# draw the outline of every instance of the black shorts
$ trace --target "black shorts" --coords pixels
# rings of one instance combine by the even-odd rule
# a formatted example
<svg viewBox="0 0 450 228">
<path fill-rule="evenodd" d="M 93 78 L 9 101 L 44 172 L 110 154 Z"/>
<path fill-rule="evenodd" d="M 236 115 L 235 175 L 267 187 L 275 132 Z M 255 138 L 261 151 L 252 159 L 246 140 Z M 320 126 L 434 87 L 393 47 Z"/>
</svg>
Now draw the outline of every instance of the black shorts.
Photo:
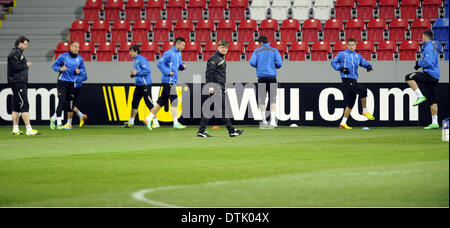
<svg viewBox="0 0 450 228">
<path fill-rule="evenodd" d="M 15 112 L 28 112 L 29 110 L 29 104 L 27 94 L 27 90 L 28 86 L 27 83 L 21 82 L 18 82 L 14 83 L 10 83 L 10 87 L 11 87 L 13 93 L 12 106 L 12 111 Z"/>
<path fill-rule="evenodd" d="M 82 87 L 75 87 L 77 88 L 73 88 L 72 93 L 71 100 L 72 98 L 73 107 L 77 107 L 78 108 L 80 104 L 80 100 L 79 98 L 81 93 Z"/>
<path fill-rule="evenodd" d="M 133 96 L 132 105 L 132 109 L 138 109 L 141 99 L 144 98 L 144 100 L 149 109 L 153 108 L 153 103 L 151 97 L 151 85 L 147 85 L 143 86 L 137 85 L 134 91 Z"/>
<path fill-rule="evenodd" d="M 168 105 L 168 101 L 170 100 L 172 106 L 177 106 L 178 101 L 177 100 L 178 96 L 176 95 L 171 95 L 171 90 L 172 88 L 175 89 L 172 84 L 162 83 L 162 87 L 160 91 L 160 96 L 158 97 L 157 104 L 158 104 L 162 107 L 163 106 Z"/>
<path fill-rule="evenodd" d="M 264 105 L 265 103 L 267 93 L 268 91 L 269 97 L 269 104 L 275 104 L 276 102 L 278 84 L 276 78 L 277 77 L 262 77 L 258 78 L 258 84 L 257 88 L 258 94 L 258 102 L 260 105 Z"/>
<path fill-rule="evenodd" d="M 408 81 L 408 80 L 412 80 L 416 81 L 416 82 L 423 93 L 424 96 L 426 97 L 430 104 L 437 104 L 438 102 L 438 93 L 437 89 L 439 81 L 439 79 L 437 79 L 425 72 L 415 72 L 405 76 L 405 80 Z"/>
<path fill-rule="evenodd" d="M 57 83 L 57 89 L 59 101 L 58 106 L 62 105 L 61 109 L 67 112 L 71 112 L 73 109 L 73 98 L 74 94 L 73 93 L 74 87 L 74 83 L 72 82 L 62 81 L 60 79 Z"/>
<path fill-rule="evenodd" d="M 353 108 L 354 105 L 356 100 L 356 96 L 359 95 L 360 98 L 366 98 L 367 96 L 367 88 L 357 83 L 357 80 L 348 78 L 342 78 L 342 80 L 344 91 L 344 100 L 346 107 Z"/>
</svg>

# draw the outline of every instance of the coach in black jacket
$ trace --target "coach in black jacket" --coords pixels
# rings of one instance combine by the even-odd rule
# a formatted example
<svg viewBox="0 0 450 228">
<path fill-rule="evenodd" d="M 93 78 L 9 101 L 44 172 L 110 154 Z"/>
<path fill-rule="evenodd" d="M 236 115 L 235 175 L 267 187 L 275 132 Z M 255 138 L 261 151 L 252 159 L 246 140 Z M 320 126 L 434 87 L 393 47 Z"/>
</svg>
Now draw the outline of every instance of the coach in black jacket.
<svg viewBox="0 0 450 228">
<path fill-rule="evenodd" d="M 222 96 L 222 107 L 226 106 L 225 105 L 225 97 L 226 89 L 225 91 L 226 73 L 226 66 L 225 55 L 227 54 L 229 45 L 228 41 L 221 40 L 218 44 L 218 48 L 216 52 L 211 56 L 207 63 L 206 76 L 206 83 L 215 83 L 219 85 L 221 90 Z M 245 130 L 241 130 L 235 129 L 231 123 L 230 119 L 225 117 L 225 108 L 222 108 L 222 118 L 228 130 L 230 137 L 238 136 L 245 132 Z M 206 127 L 210 119 L 206 117 L 202 114 L 201 124 L 199 130 L 197 134 L 198 137 L 211 137 L 206 131 Z M 209 88 L 210 97 L 215 93 L 214 88 Z"/>
<path fill-rule="evenodd" d="M 22 118 L 26 126 L 26 135 L 38 135 L 39 133 L 31 127 L 29 115 L 29 106 L 27 94 L 28 82 L 28 71 L 32 64 L 33 63 L 28 62 L 23 54 L 23 53 L 28 47 L 29 39 L 23 36 L 19 36 L 15 43 L 15 47 L 11 51 L 7 59 L 7 69 L 8 83 L 12 90 L 13 94 L 12 105 L 13 135 L 23 135 L 23 132 L 19 130 L 19 123 L 20 113 L 22 114 Z"/>
</svg>

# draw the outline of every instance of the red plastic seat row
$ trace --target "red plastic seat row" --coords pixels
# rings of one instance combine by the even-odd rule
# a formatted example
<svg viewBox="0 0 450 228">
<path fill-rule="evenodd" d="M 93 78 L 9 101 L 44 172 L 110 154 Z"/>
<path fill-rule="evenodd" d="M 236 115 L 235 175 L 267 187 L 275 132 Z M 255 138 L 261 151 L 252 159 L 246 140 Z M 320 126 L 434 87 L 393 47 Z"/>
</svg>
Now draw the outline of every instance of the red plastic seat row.
<svg viewBox="0 0 450 228">
<path fill-rule="evenodd" d="M 315 42 L 310 48 L 307 42 L 300 41 L 294 42 L 290 45 L 289 50 L 286 42 L 278 42 L 269 43 L 272 47 L 278 49 L 283 59 L 286 53 L 288 53 L 290 61 L 304 61 L 309 53 L 312 61 L 327 61 L 331 51 L 333 58 L 340 52 L 347 49 L 346 41 L 338 42 L 331 49 L 331 43 L 324 41 Z M 109 42 L 102 43 L 96 48 L 91 42 L 80 42 L 80 54 L 85 61 L 90 61 L 93 53 L 97 54 L 97 61 L 112 61 L 113 56 L 116 52 L 116 44 Z M 203 49 L 198 42 L 186 42 L 186 46 L 183 52 L 183 61 L 197 61 L 200 53 L 203 53 L 203 60 L 207 61 L 212 54 L 217 50 L 217 42 L 208 42 Z M 249 60 L 254 50 L 260 47 L 259 43 L 255 41 L 250 43 L 246 48 L 241 42 L 230 42 L 229 51 L 226 57 L 226 61 L 241 61 L 241 55 L 245 53 L 247 62 Z M 167 42 L 162 45 L 160 52 L 157 43 L 151 42 L 144 42 L 141 46 L 141 54 L 150 61 L 155 61 L 155 56 L 157 53 L 164 54 L 164 52 L 172 48 L 174 42 Z M 395 41 L 383 41 L 378 44 L 376 52 L 378 61 L 390 61 L 394 60 L 394 54 L 397 53 L 397 46 Z M 398 51 L 400 61 L 414 61 L 419 50 L 419 43 L 416 41 L 403 41 Z M 369 41 L 362 41 L 357 43 L 356 51 L 362 55 L 368 61 L 372 59 L 372 54 L 375 53 L 375 46 L 373 42 Z M 133 61 L 128 53 L 129 48 L 135 42 L 127 42 L 121 44 L 117 51 L 118 61 Z M 60 42 L 54 52 L 56 59 L 61 53 L 69 52 L 69 42 Z"/>
<path fill-rule="evenodd" d="M 335 6 L 336 18 L 343 20 L 350 20 L 352 17 L 352 9 L 356 7 L 354 7 L 356 4 L 358 19 L 368 20 L 373 18 L 373 11 L 377 6 L 377 0 L 337 0 Z M 400 6 L 398 0 L 379 0 L 378 8 L 379 14 L 379 18 L 386 20 L 395 18 L 395 13 L 396 9 L 400 9 L 401 18 L 409 19 L 413 19 L 417 18 L 417 10 L 420 6 L 421 0 L 415 0 L 401 1 Z M 442 5 L 442 0 L 422 0 L 422 11 L 423 18 L 432 19 L 438 18 L 439 13 L 439 9 Z"/>
<path fill-rule="evenodd" d="M 210 0 L 207 8 L 206 0 L 190 0 L 188 5 L 185 0 L 169 0 L 166 8 L 164 0 L 148 0 L 146 5 L 144 0 L 129 0 L 125 6 L 123 0 L 108 0 L 104 6 L 105 16 L 105 20 L 111 21 L 120 20 L 120 13 L 125 7 L 126 16 L 127 20 L 140 20 L 140 12 L 145 9 L 148 20 L 157 20 L 161 19 L 161 11 L 166 10 L 168 20 L 181 20 L 182 16 L 183 10 L 187 10 L 188 18 L 192 20 L 198 20 L 203 19 L 203 10 L 208 9 L 209 19 L 214 20 L 220 20 L 224 19 L 224 15 L 225 9 L 228 9 L 227 4 L 228 6 L 227 0 Z M 99 12 L 103 7 L 102 0 L 87 0 L 83 8 L 85 19 L 91 21 L 99 19 Z M 245 19 L 245 10 L 248 9 L 248 0 L 231 0 L 229 9 L 230 11 L 230 19 L 237 20 L 241 20 Z"/>
</svg>

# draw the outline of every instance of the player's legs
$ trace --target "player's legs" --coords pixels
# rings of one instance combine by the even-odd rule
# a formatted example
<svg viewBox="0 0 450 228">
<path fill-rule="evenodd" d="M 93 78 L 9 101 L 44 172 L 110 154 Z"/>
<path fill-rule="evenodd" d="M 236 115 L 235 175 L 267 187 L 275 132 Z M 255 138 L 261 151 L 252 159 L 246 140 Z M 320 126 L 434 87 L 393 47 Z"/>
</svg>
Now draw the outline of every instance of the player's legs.
<svg viewBox="0 0 450 228">
<path fill-rule="evenodd" d="M 129 128 L 127 127 L 134 127 L 135 118 L 138 112 L 138 109 L 139 103 L 142 98 L 144 94 L 143 92 L 144 88 L 143 86 L 136 86 L 136 87 L 133 94 L 132 107 L 130 118 L 128 122 L 125 122 L 125 123 L 123 127 Z"/>
<path fill-rule="evenodd" d="M 438 116 L 438 97 L 437 88 L 438 84 L 437 81 L 433 83 L 428 83 L 424 84 L 425 92 L 426 95 L 429 99 L 431 116 L 432 118 L 432 123 L 423 129 L 427 130 L 434 129 L 439 129 Z"/>
<path fill-rule="evenodd" d="M 173 128 L 176 129 L 183 129 L 187 127 L 178 122 L 178 96 L 176 95 L 170 95 L 169 98 L 171 105 L 170 104 L 170 109 L 173 119 Z"/>
<path fill-rule="evenodd" d="M 405 76 L 405 80 L 412 90 L 414 91 L 418 98 L 417 99 L 413 106 L 417 106 L 418 105 L 426 100 L 426 98 L 422 93 L 418 85 L 418 83 L 423 83 L 427 81 L 425 77 L 424 73 L 420 72 L 415 72 Z"/>
<path fill-rule="evenodd" d="M 267 83 L 267 84 L 269 88 L 269 95 L 270 113 L 270 127 L 278 127 L 277 123 L 276 122 L 276 101 L 278 84 L 275 77 L 271 77 L 270 79 L 269 77 L 269 83 Z"/>
<path fill-rule="evenodd" d="M 364 86 L 360 84 L 356 83 L 355 86 L 355 93 L 359 95 L 362 105 L 363 112 L 362 113 L 364 116 L 370 120 L 375 120 L 375 119 L 372 114 L 368 112 L 367 105 L 367 88 Z"/>
<path fill-rule="evenodd" d="M 20 111 L 21 101 L 19 93 L 20 87 L 17 83 L 13 83 L 15 84 L 11 84 L 10 83 L 13 94 L 12 101 L 12 116 L 13 126 L 13 130 L 12 134 L 15 135 L 20 135 L 24 133 L 19 130 Z"/>
<path fill-rule="evenodd" d="M 87 119 L 87 115 L 82 113 L 82 111 L 77 107 L 80 107 L 80 96 L 82 88 L 83 87 L 77 87 L 79 88 L 74 88 L 73 91 L 74 96 L 73 99 L 73 112 L 76 113 L 80 120 L 79 128 L 80 127 L 82 127 Z"/>
<path fill-rule="evenodd" d="M 66 100 L 64 110 L 67 114 L 67 123 L 61 128 L 57 128 L 60 129 L 64 129 L 68 130 L 72 129 L 73 111 L 74 92 L 72 86 L 67 86 L 66 91 Z"/>
<path fill-rule="evenodd" d="M 258 92 L 258 101 L 261 114 L 262 121 L 261 122 L 261 127 L 265 128 L 269 125 L 268 124 L 266 117 L 266 107 L 265 103 L 267 92 L 269 91 L 266 83 L 266 79 L 265 77 L 262 77 L 258 78 L 257 90 Z"/>
<path fill-rule="evenodd" d="M 68 94 L 68 87 L 64 81 L 58 81 L 57 87 L 58 95 L 58 106 L 57 106 L 55 114 L 51 117 L 50 122 L 50 128 L 55 130 L 55 126 L 54 123 L 56 119 L 58 129 L 62 129 L 62 115 L 63 109 L 67 108 L 66 107 L 66 103 L 70 94 Z"/>
<path fill-rule="evenodd" d="M 342 79 L 344 91 L 344 101 L 346 105 L 343 118 L 342 119 L 340 124 L 340 128 L 345 129 L 353 129 L 347 125 L 347 121 L 349 117 L 356 100 L 356 92 L 355 88 L 356 80 L 352 79 Z"/>
</svg>

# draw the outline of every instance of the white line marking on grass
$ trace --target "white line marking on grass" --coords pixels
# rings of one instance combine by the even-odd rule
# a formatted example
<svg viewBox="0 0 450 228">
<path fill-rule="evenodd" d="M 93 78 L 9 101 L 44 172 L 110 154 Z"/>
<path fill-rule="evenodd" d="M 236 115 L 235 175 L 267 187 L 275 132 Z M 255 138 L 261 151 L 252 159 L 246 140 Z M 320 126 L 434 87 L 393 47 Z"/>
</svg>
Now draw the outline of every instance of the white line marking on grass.
<svg viewBox="0 0 450 228">
<path fill-rule="evenodd" d="M 145 197 L 146 194 L 157 191 L 161 191 L 174 189 L 186 187 L 191 186 L 212 185 L 216 185 L 225 184 L 238 181 L 255 180 L 266 181 L 273 178 L 286 176 L 290 178 L 295 178 L 295 179 L 299 178 L 299 174 L 302 175 L 309 175 L 313 173 L 301 172 L 300 173 L 296 173 L 277 175 L 270 176 L 257 178 L 239 179 L 231 181 L 217 181 L 197 184 L 187 185 L 181 185 L 152 188 L 140 190 L 136 192 L 132 193 L 132 197 L 136 200 L 150 204 L 163 207 L 179 208 L 184 206 L 180 206 L 166 203 L 149 199 Z M 422 173 L 426 170 L 394 170 L 392 171 L 382 171 L 356 172 L 329 173 L 323 174 L 326 176 L 346 176 L 365 175 L 363 174 L 372 175 L 388 175 L 397 174 L 418 173 Z"/>
<path fill-rule="evenodd" d="M 179 185 L 181 186 L 171 186 L 155 188 L 139 190 L 139 191 L 132 193 L 132 197 L 137 200 L 143 202 L 159 206 L 166 207 L 176 208 L 180 207 L 180 206 L 168 204 L 163 202 L 156 201 L 148 199 L 145 196 L 145 194 L 150 193 L 156 191 L 162 190 L 166 190 L 173 189 L 178 187 L 182 187 L 184 185 Z"/>
</svg>

